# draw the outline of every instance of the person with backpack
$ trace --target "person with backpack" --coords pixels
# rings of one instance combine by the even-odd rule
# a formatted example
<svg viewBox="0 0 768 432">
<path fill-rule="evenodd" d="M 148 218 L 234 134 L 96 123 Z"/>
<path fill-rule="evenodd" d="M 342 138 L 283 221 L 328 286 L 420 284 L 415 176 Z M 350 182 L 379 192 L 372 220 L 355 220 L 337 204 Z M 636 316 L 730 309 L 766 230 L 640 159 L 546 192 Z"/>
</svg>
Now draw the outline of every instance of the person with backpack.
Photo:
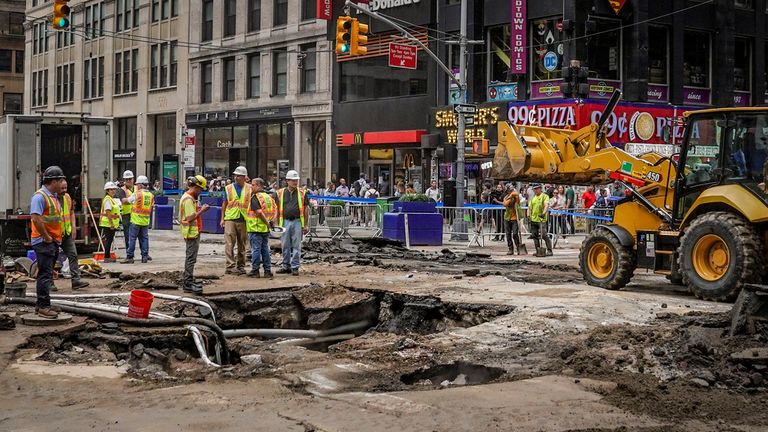
<svg viewBox="0 0 768 432">
<path fill-rule="evenodd" d="M 259 178 L 252 179 L 252 194 L 250 204 L 246 218 L 246 225 L 252 252 L 251 265 L 251 270 L 247 276 L 256 278 L 261 277 L 259 268 L 263 265 L 265 278 L 272 279 L 273 275 L 271 268 L 271 261 L 269 245 L 269 233 L 273 225 L 273 220 L 276 213 L 276 204 L 273 198 L 268 194 L 264 190 L 266 183 L 263 179 Z"/>
<path fill-rule="evenodd" d="M 367 185 L 366 176 L 364 173 L 361 173 L 359 179 L 354 182 L 352 186 L 353 192 L 355 197 L 363 197 L 366 191 L 369 189 Z"/>
</svg>

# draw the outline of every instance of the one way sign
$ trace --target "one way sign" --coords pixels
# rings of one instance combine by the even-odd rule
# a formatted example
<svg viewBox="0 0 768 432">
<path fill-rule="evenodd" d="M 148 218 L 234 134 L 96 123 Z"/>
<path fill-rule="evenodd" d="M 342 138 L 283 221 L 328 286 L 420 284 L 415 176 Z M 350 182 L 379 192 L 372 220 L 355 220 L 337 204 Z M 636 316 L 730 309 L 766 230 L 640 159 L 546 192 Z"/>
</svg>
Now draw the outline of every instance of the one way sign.
<svg viewBox="0 0 768 432">
<path fill-rule="evenodd" d="M 389 43 L 389 66 L 393 67 L 409 69 L 417 69 L 417 48 L 414 46 L 395 43 Z"/>
</svg>

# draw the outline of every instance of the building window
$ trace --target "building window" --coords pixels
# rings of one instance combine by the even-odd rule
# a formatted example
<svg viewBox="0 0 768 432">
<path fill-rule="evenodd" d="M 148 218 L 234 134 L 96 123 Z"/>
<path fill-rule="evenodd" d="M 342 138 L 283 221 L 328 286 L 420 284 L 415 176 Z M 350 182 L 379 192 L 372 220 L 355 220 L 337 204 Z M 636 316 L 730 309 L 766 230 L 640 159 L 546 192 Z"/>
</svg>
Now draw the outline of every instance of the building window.
<svg viewBox="0 0 768 432">
<path fill-rule="evenodd" d="M 99 57 L 97 58 L 88 59 L 83 62 L 83 99 L 90 99 L 103 97 L 104 57 Z"/>
<path fill-rule="evenodd" d="M 224 101 L 231 101 L 235 99 L 235 67 L 236 63 L 234 57 L 223 59 L 223 72 L 224 78 L 222 92 L 222 96 Z"/>
<path fill-rule="evenodd" d="M 168 74 L 170 63 L 170 43 L 163 43 L 160 47 L 160 76 L 159 83 L 160 87 L 167 87 L 168 83 Z"/>
<path fill-rule="evenodd" d="M 589 38 L 587 45 L 587 54 L 589 73 L 590 78 L 613 80 L 621 80 L 621 52 L 620 48 L 621 44 L 620 30 L 621 22 L 614 20 L 598 19 L 594 19 L 595 27 L 595 32 L 587 35 Z"/>
<path fill-rule="evenodd" d="M 42 106 L 48 104 L 48 69 L 43 70 L 32 72 L 32 100 L 31 102 L 32 106 Z"/>
<path fill-rule="evenodd" d="M 387 55 L 369 58 L 362 58 L 358 60 L 339 63 L 341 79 L 341 101 L 353 101 L 406 96 L 423 95 L 427 93 L 427 67 L 426 60 L 420 59 L 417 63 L 417 70 L 399 70 L 395 73 L 389 68 Z"/>
<path fill-rule="evenodd" d="M 177 45 L 175 41 L 159 44 L 151 45 L 150 56 L 151 65 L 150 70 L 150 89 L 163 88 L 176 85 L 177 79 Z"/>
<path fill-rule="evenodd" d="M 114 75 L 114 94 L 121 94 L 132 93 L 138 91 L 138 72 L 139 68 L 138 53 L 138 49 L 134 49 L 121 52 L 115 54 Z"/>
<path fill-rule="evenodd" d="M 314 92 L 317 90 L 316 85 L 317 59 L 316 44 L 308 44 L 301 47 L 300 60 L 301 92 Z"/>
<path fill-rule="evenodd" d="M 317 17 L 317 0 L 301 0 L 302 14 L 302 20 L 315 20 Z"/>
<path fill-rule="evenodd" d="M 686 31 L 684 37 L 684 43 L 685 49 L 683 53 L 683 82 L 684 86 L 710 88 L 710 37 L 708 33 L 692 31 Z"/>
<path fill-rule="evenodd" d="M 9 49 L 0 49 L 0 72 L 11 72 L 13 69 L 13 51 Z"/>
<path fill-rule="evenodd" d="M 287 51 L 275 51 L 273 54 L 273 69 L 274 73 L 273 90 L 273 95 L 287 95 Z"/>
<path fill-rule="evenodd" d="M 201 32 L 202 34 L 201 41 L 209 41 L 213 39 L 213 15 L 214 9 L 213 4 L 214 4 L 213 0 L 206 0 L 203 2 L 202 11 L 203 16 L 202 19 L 202 28 Z"/>
<path fill-rule="evenodd" d="M 178 59 L 177 45 L 174 41 L 170 45 L 170 51 L 171 55 L 169 73 L 170 74 L 169 79 L 169 86 L 176 86 L 177 84 Z"/>
<path fill-rule="evenodd" d="M 734 90 L 741 91 L 751 91 L 752 47 L 750 39 L 735 37 L 734 52 Z"/>
<path fill-rule="evenodd" d="M 248 58 L 248 98 L 258 98 L 260 95 L 260 69 L 261 65 L 260 60 L 260 53 L 251 54 Z"/>
<path fill-rule="evenodd" d="M 19 93 L 4 93 L 3 96 L 4 107 L 3 114 L 20 114 L 23 112 L 22 107 L 22 99 L 23 95 Z"/>
<path fill-rule="evenodd" d="M 488 82 L 506 82 L 510 66 L 510 25 L 493 27 L 488 30 L 488 42 L 487 57 Z"/>
<path fill-rule="evenodd" d="M 648 52 L 649 58 L 649 83 L 655 84 L 668 85 L 668 67 L 669 51 L 668 32 L 667 27 L 649 26 L 649 48 Z"/>
<path fill-rule="evenodd" d="M 237 10 L 237 0 L 224 0 L 224 37 L 234 36 L 236 32 Z"/>
<path fill-rule="evenodd" d="M 138 27 L 139 23 L 139 0 L 115 0 L 115 15 L 116 31 L 120 31 L 127 30 L 134 27 Z"/>
<path fill-rule="evenodd" d="M 12 35 L 23 36 L 24 34 L 23 24 L 25 16 L 23 13 L 0 11 L 0 34 L 8 34 Z"/>
<path fill-rule="evenodd" d="M 84 9 L 84 16 L 85 38 L 89 39 L 104 36 L 104 30 L 105 12 L 103 3 L 96 3 L 86 6 Z M 117 19 L 117 31 L 121 31 L 120 26 L 121 19 Z"/>
<path fill-rule="evenodd" d="M 261 0 L 248 0 L 248 31 L 252 32 L 260 30 L 261 26 Z"/>
<path fill-rule="evenodd" d="M 278 26 L 283 26 L 287 24 L 288 10 L 288 0 L 274 0 L 273 25 L 277 27 Z"/>
<path fill-rule="evenodd" d="M 136 117 L 130 117 L 126 118 L 119 118 L 115 120 L 117 129 L 117 149 L 124 150 L 134 150 L 137 146 L 137 121 Z M 117 165 L 116 172 L 122 172 L 126 170 L 131 170 L 135 172 L 136 166 L 136 161 L 134 160 L 116 162 Z"/>
<path fill-rule="evenodd" d="M 74 98 L 74 63 L 66 64 L 65 65 L 57 66 L 56 71 L 56 98 L 55 96 L 56 103 L 63 103 L 72 101 Z"/>
<path fill-rule="evenodd" d="M 33 25 L 33 54 L 38 54 L 42 53 L 47 52 L 49 48 L 48 35 L 47 31 L 48 27 L 48 23 L 46 22 L 38 23 Z"/>
<path fill-rule="evenodd" d="M 563 51 L 558 49 L 562 44 L 562 34 L 556 27 L 563 21 L 559 18 L 553 18 L 534 21 L 531 27 L 531 45 L 536 48 L 530 49 L 532 81 L 543 81 L 559 79 L 562 77 L 563 57 Z M 505 32 L 499 30 L 491 29 L 489 55 L 493 58 L 490 62 L 491 68 L 497 72 L 490 77 L 500 78 L 504 62 L 502 56 L 510 52 L 508 45 L 506 50 L 500 52 L 496 51 L 509 42 L 509 36 L 503 40 Z M 509 69 L 509 59 L 505 64 Z"/>
<path fill-rule="evenodd" d="M 152 18 L 152 22 L 156 22 L 162 20 L 178 16 L 178 0 L 152 0 L 151 14 Z"/>
<path fill-rule="evenodd" d="M 15 51 L 15 73 L 22 74 L 24 73 L 24 51 Z"/>
<path fill-rule="evenodd" d="M 201 103 L 210 103 L 212 100 L 212 86 L 213 70 L 211 62 L 205 62 L 201 64 Z"/>
</svg>

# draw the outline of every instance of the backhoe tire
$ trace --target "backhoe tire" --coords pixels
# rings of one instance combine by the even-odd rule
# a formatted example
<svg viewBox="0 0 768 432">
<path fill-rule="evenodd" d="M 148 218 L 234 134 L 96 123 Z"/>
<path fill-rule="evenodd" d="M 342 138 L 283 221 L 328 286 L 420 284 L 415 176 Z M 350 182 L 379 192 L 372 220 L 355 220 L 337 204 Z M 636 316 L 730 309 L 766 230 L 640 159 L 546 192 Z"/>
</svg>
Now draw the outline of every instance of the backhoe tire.
<svg viewBox="0 0 768 432">
<path fill-rule="evenodd" d="M 598 228 L 586 237 L 582 244 L 579 256 L 580 265 L 584 279 L 590 285 L 610 290 L 618 290 L 628 284 L 636 267 L 635 255 L 631 247 L 622 246 L 619 240 L 613 233 L 606 229 Z"/>
<path fill-rule="evenodd" d="M 759 283 L 764 276 L 763 245 L 754 227 L 740 216 L 727 212 L 711 212 L 697 217 L 684 231 L 678 250 L 680 272 L 687 287 L 697 298 L 714 301 L 734 301 L 744 284 Z"/>
</svg>

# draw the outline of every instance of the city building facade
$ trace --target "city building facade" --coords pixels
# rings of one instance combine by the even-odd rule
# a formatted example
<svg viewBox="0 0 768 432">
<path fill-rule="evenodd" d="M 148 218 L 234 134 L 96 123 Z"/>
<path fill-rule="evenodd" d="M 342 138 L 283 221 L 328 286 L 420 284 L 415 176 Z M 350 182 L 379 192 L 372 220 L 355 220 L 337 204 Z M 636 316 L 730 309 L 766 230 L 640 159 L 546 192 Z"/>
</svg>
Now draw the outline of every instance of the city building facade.
<svg viewBox="0 0 768 432">
<path fill-rule="evenodd" d="M 24 74 L 25 54 L 24 31 L 23 27 L 25 4 L 25 0 L 1 0 L 0 5 L 0 48 L 0 86 L 0 99 L 3 104 L 2 114 L 19 114 L 23 112 Z"/>
</svg>

